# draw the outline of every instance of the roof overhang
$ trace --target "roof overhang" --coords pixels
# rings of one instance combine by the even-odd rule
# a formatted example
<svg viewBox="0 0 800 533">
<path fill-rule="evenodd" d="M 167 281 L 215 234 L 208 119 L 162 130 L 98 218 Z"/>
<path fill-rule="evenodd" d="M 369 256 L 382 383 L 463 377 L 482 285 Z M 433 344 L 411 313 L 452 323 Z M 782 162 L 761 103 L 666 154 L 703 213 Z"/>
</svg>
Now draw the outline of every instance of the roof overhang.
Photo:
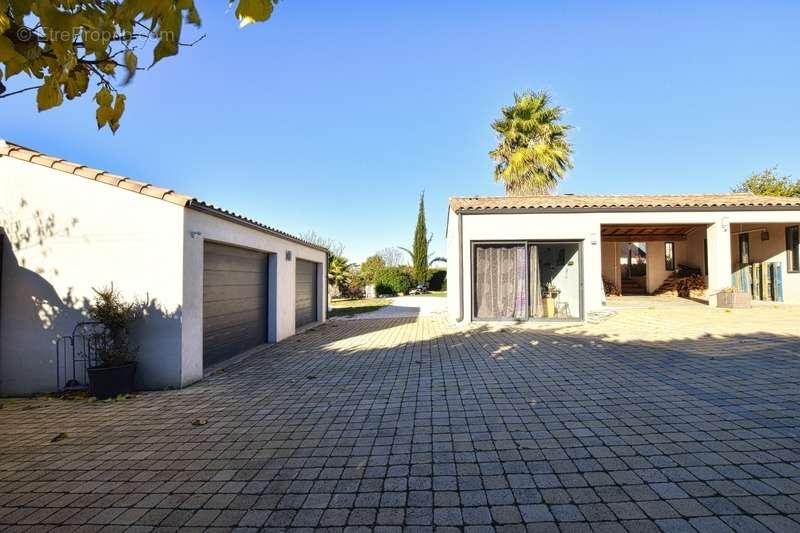
<svg viewBox="0 0 800 533">
<path fill-rule="evenodd" d="M 330 251 L 326 248 L 306 241 L 292 235 L 259 223 L 256 221 L 230 212 L 198 200 L 192 200 L 186 207 L 190 209 L 223 219 L 276 237 L 294 242 L 303 246 L 321 251 L 327 253 Z"/>
</svg>

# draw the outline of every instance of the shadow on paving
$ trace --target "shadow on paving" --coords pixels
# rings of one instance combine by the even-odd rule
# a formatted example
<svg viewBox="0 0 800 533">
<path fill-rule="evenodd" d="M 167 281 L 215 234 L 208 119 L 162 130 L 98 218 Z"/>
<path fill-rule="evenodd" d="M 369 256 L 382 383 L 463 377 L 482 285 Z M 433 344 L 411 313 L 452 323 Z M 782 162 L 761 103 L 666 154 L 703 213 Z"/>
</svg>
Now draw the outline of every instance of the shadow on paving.
<svg viewBox="0 0 800 533">
<path fill-rule="evenodd" d="M 549 530 L 591 528 L 614 530 L 797 530 L 800 526 L 800 399 L 800 338 L 766 333 L 703 337 L 693 340 L 616 342 L 584 332 L 509 326 L 454 328 L 437 319 L 378 319 L 327 323 L 285 341 L 181 391 L 146 393 L 125 402 L 89 404 L 56 400 L 15 401 L 0 410 L 0 524 L 137 526 L 372 528 L 381 525 L 424 530 L 439 527 Z M 67 431 L 68 439 L 51 444 L 53 434 Z M 207 420 L 206 426 L 191 425 L 198 416 Z"/>
</svg>

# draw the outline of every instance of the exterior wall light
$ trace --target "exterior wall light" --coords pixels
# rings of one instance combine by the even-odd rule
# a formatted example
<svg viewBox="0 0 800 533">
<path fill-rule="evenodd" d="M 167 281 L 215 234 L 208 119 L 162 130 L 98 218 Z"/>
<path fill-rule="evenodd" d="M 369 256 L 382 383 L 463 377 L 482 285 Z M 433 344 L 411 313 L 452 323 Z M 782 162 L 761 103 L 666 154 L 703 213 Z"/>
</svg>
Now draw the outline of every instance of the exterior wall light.
<svg viewBox="0 0 800 533">
<path fill-rule="evenodd" d="M 286 253 L 285 258 L 286 256 L 286 261 L 291 261 L 292 259 L 292 252 L 291 250 L 287 250 Z"/>
<path fill-rule="evenodd" d="M 196 239 L 202 236 L 202 232 L 198 231 L 191 231 L 190 234 L 190 236 L 192 239 Z"/>
</svg>

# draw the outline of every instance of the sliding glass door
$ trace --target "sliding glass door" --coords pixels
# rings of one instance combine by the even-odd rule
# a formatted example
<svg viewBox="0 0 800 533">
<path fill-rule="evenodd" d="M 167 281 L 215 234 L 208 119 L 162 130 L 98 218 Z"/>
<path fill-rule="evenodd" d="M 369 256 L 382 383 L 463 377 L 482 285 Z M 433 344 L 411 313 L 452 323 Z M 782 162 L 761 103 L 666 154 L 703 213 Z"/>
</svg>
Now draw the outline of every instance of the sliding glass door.
<svg viewBox="0 0 800 533">
<path fill-rule="evenodd" d="M 566 242 L 562 243 L 533 243 L 529 244 L 530 317 L 548 319 L 579 319 L 581 302 L 580 261 L 580 247 L 578 242 Z"/>
<path fill-rule="evenodd" d="M 475 246 L 475 292 L 475 316 L 479 319 L 526 319 L 528 302 L 526 276 L 526 253 L 524 244 L 491 244 Z"/>
<path fill-rule="evenodd" d="M 581 265 L 580 244 L 576 242 L 526 242 L 522 243 L 497 243 L 475 244 L 473 269 L 474 318 L 478 320 L 575 319 L 581 319 Z"/>
</svg>

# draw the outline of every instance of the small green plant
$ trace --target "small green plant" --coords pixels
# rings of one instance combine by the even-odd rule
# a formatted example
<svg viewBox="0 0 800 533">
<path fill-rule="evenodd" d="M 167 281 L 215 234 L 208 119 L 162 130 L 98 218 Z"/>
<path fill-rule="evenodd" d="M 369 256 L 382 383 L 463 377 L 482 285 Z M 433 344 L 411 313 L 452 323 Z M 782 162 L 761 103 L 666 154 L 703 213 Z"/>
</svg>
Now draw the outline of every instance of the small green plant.
<svg viewBox="0 0 800 533">
<path fill-rule="evenodd" d="M 555 299 L 561 292 L 553 282 L 549 282 L 545 285 L 545 289 L 544 291 L 545 295 Z"/>
<path fill-rule="evenodd" d="M 93 340 L 101 366 L 108 367 L 120 366 L 135 360 L 136 350 L 129 347 L 128 326 L 137 317 L 138 304 L 134 302 L 125 302 L 118 290 L 112 285 L 98 290 L 93 288 L 96 295 L 89 311 L 90 317 L 104 326 L 104 331 L 95 335 Z"/>
</svg>

